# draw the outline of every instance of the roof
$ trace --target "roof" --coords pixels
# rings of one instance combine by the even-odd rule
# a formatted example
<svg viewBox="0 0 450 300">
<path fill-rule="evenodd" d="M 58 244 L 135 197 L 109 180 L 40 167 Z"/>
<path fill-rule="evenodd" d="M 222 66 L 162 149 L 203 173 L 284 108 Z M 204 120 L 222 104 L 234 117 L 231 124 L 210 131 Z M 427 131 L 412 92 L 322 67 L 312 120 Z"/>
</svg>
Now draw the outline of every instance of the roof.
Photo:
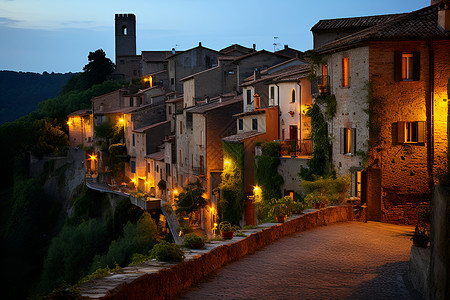
<svg viewBox="0 0 450 300">
<path fill-rule="evenodd" d="M 392 14 L 371 16 L 355 17 L 345 18 L 329 19 L 321 20 L 312 27 L 311 31 L 331 30 L 340 29 L 362 29 L 374 26 L 378 24 L 386 22 L 391 20 L 397 17 L 405 14 L 404 12 L 399 14 Z"/>
<path fill-rule="evenodd" d="M 147 104 L 135 107 L 136 106 L 130 107 L 126 107 L 116 108 L 109 110 L 105 110 L 101 112 L 96 112 L 96 114 L 112 114 L 117 113 L 128 114 L 133 113 L 137 111 L 142 110 L 149 108 L 155 107 L 159 105 L 161 105 L 161 103 L 157 103 L 155 104 Z"/>
<path fill-rule="evenodd" d="M 270 74 L 264 74 L 263 75 L 261 71 L 261 78 L 257 80 L 253 80 L 254 75 L 246 78 L 241 86 L 242 87 L 246 86 L 250 86 L 256 83 L 270 81 L 275 81 L 279 82 L 284 81 L 296 81 L 301 78 L 308 76 L 310 72 L 310 68 L 311 68 L 309 64 L 302 64 L 300 65 L 295 65 L 284 68 L 278 71 L 274 72 Z"/>
<path fill-rule="evenodd" d="M 237 143 L 241 142 L 246 139 L 258 136 L 264 134 L 263 132 L 252 131 L 248 131 L 240 134 L 237 134 L 223 138 L 222 137 L 222 141 L 232 143 Z"/>
<path fill-rule="evenodd" d="M 223 54 L 228 54 L 234 51 L 246 52 L 249 53 L 255 51 L 251 48 L 248 48 L 238 44 L 234 44 L 220 50 L 219 52 Z"/>
<path fill-rule="evenodd" d="M 292 58 L 281 54 L 270 52 L 263 49 L 262 50 L 254 52 L 237 57 L 234 60 L 235 63 L 247 58 L 250 57 L 257 55 L 264 54 L 268 54 L 276 56 L 287 59 L 291 59 Z"/>
<path fill-rule="evenodd" d="M 160 161 L 164 160 L 164 156 L 165 156 L 164 152 L 160 151 L 161 152 L 157 152 L 150 154 L 149 154 L 144 157 L 155 160 Z"/>
<path fill-rule="evenodd" d="M 441 29 L 438 24 L 438 3 L 407 14 L 400 15 L 387 22 L 382 23 L 350 35 L 329 43 L 317 49 L 315 52 L 322 53 L 342 47 L 345 47 L 373 40 L 413 40 L 436 39 L 450 39 L 450 33 Z"/>
<path fill-rule="evenodd" d="M 187 109 L 186 111 L 192 113 L 203 114 L 207 112 L 212 110 L 221 108 L 230 105 L 241 102 L 243 101 L 243 97 L 242 94 L 238 96 L 227 94 L 229 95 L 222 95 L 223 101 L 219 101 L 220 97 L 216 97 L 211 99 L 210 102 L 192 107 Z M 232 99 L 227 100 L 225 99 L 230 98 Z"/>
<path fill-rule="evenodd" d="M 143 127 L 133 130 L 133 132 L 139 133 L 143 133 L 148 130 L 154 128 L 164 125 L 171 122 L 170 121 L 169 119 L 168 121 L 164 121 L 159 123 L 153 124 Z"/>
<path fill-rule="evenodd" d="M 246 116 L 253 115 L 265 114 L 266 110 L 264 109 L 255 109 L 251 111 L 248 111 L 240 113 L 233 115 L 234 119 L 235 118 Z"/>
<path fill-rule="evenodd" d="M 79 116 L 88 115 L 92 114 L 92 109 L 90 108 L 86 109 L 83 109 L 75 111 L 69 114 L 68 117 L 75 116 Z"/>
<path fill-rule="evenodd" d="M 149 62 L 160 62 L 165 61 L 166 58 L 172 55 L 173 55 L 172 51 L 143 51 L 141 52 L 142 56 L 142 60 Z"/>
<path fill-rule="evenodd" d="M 216 70 L 220 68 L 221 67 L 217 66 L 212 68 L 211 68 L 195 73 L 180 79 L 179 81 L 181 82 L 184 81 L 194 78 L 197 74 L 198 75 L 209 72 L 209 71 Z"/>
<path fill-rule="evenodd" d="M 164 102 L 169 103 L 174 103 L 183 101 L 183 97 L 178 97 L 178 98 L 167 100 Z"/>
<path fill-rule="evenodd" d="M 198 46 L 184 51 L 181 51 L 167 57 L 166 56 L 166 60 L 169 59 L 170 59 L 181 54 L 192 51 L 198 48 L 203 48 L 205 49 L 216 53 L 219 54 L 219 52 L 213 49 L 208 48 L 201 45 L 201 41 Z"/>
</svg>

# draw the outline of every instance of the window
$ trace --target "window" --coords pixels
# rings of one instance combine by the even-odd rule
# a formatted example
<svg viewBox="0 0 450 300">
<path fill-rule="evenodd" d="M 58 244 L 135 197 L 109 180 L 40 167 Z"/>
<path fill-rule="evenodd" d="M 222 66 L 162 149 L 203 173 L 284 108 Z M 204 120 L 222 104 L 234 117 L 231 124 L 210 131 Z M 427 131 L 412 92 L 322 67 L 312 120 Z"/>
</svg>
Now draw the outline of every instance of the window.
<svg viewBox="0 0 450 300">
<path fill-rule="evenodd" d="M 349 87 L 349 57 L 346 57 L 342 59 L 342 87 Z"/>
<path fill-rule="evenodd" d="M 134 104 L 133 97 L 130 97 L 129 106 L 132 107 L 133 107 Z"/>
<path fill-rule="evenodd" d="M 246 93 L 247 99 L 247 104 L 251 104 L 252 102 L 251 91 L 249 88 Z"/>
<path fill-rule="evenodd" d="M 341 128 L 340 133 L 340 153 L 343 154 L 349 154 L 356 155 L 356 128 Z"/>
<path fill-rule="evenodd" d="M 426 137 L 426 126 L 425 121 L 405 122 L 397 122 L 397 141 L 399 144 L 408 143 L 425 143 Z"/>
<path fill-rule="evenodd" d="M 172 87 L 174 84 L 174 78 L 171 78 L 170 80 Z"/>
<path fill-rule="evenodd" d="M 159 165 L 156 165 L 156 172 L 159 172 Z"/>
<path fill-rule="evenodd" d="M 190 112 L 186 112 L 186 127 L 187 129 L 191 129 L 192 131 L 193 118 L 193 114 Z"/>
<path fill-rule="evenodd" d="M 180 134 L 182 134 L 182 121 L 179 122 L 180 126 L 180 130 L 179 128 Z"/>
<path fill-rule="evenodd" d="M 125 37 L 128 33 L 128 31 L 126 26 L 124 24 L 122 27 L 122 33 Z"/>
<path fill-rule="evenodd" d="M 169 177 L 170 175 L 170 164 L 168 163 L 166 163 L 166 179 L 168 175 Z"/>
<path fill-rule="evenodd" d="M 170 104 L 168 107 L 168 114 L 171 115 L 172 113 L 172 107 Z"/>
<path fill-rule="evenodd" d="M 238 130 L 243 130 L 243 119 L 238 119 Z"/>
<path fill-rule="evenodd" d="M 133 132 L 132 137 L 132 146 L 135 146 L 135 135 Z"/>
<path fill-rule="evenodd" d="M 258 129 L 258 120 L 256 119 L 252 119 L 252 130 L 257 131 Z"/>
<path fill-rule="evenodd" d="M 179 160 L 181 167 L 183 165 L 182 162 L 182 151 L 180 148 L 179 153 Z"/>
<path fill-rule="evenodd" d="M 150 173 L 150 163 L 147 163 L 147 173 Z"/>
<path fill-rule="evenodd" d="M 270 87 L 270 99 L 274 99 L 275 87 L 271 86 L 273 87 Z"/>
<path fill-rule="evenodd" d="M 292 89 L 291 94 L 291 102 L 294 103 L 295 101 L 295 91 L 296 90 Z"/>
<path fill-rule="evenodd" d="M 355 196 L 360 198 L 361 196 L 361 191 L 362 177 L 362 173 L 361 171 L 357 171 L 356 174 L 355 191 Z"/>
<path fill-rule="evenodd" d="M 395 81 L 416 81 L 420 80 L 420 52 L 407 52 L 395 51 L 394 58 L 394 76 Z"/>
<path fill-rule="evenodd" d="M 131 161 L 130 164 L 131 169 L 131 173 L 136 173 L 136 163 L 135 161 Z"/>
</svg>

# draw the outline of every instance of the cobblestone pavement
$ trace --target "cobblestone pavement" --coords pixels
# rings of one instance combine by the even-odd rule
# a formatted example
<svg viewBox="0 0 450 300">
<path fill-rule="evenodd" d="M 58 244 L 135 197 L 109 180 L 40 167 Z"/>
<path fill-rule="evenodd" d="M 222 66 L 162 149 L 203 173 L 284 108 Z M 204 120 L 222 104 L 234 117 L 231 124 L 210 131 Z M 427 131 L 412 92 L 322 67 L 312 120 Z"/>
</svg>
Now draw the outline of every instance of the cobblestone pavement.
<svg viewBox="0 0 450 300">
<path fill-rule="evenodd" d="M 207 278 L 201 283 L 180 296 L 180 299 L 374 299 L 421 299 L 420 294 L 412 288 L 406 277 L 411 244 L 410 237 L 413 231 L 413 227 L 370 222 L 366 223 L 351 222 L 329 225 L 283 238 L 263 249 L 236 262 L 229 264 Z"/>
</svg>

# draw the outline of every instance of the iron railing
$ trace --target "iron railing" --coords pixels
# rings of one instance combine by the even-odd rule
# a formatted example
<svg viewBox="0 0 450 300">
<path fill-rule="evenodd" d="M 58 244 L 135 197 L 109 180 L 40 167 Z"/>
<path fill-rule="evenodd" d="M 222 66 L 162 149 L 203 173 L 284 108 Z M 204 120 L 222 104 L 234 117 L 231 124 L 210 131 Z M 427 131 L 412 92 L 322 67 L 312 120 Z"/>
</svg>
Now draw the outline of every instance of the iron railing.
<svg viewBox="0 0 450 300">
<path fill-rule="evenodd" d="M 321 75 L 316 77 L 311 80 L 311 94 L 314 96 L 321 95 L 319 96 L 326 95 L 327 95 L 331 93 L 330 82 L 330 77 L 326 75 Z"/>
<path fill-rule="evenodd" d="M 281 148 L 280 149 L 280 156 L 289 156 L 293 157 L 308 156 L 312 154 L 313 153 L 313 149 L 312 140 L 308 140 L 302 139 L 304 140 L 288 140 L 280 141 Z"/>
</svg>

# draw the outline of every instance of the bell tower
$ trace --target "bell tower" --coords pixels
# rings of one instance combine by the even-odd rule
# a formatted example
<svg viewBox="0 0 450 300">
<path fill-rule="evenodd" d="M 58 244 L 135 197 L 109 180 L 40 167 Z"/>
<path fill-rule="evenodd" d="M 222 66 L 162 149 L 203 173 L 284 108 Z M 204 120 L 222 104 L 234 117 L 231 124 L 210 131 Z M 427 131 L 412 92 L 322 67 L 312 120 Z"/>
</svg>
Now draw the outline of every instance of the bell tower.
<svg viewBox="0 0 450 300">
<path fill-rule="evenodd" d="M 118 57 L 124 55 L 136 55 L 136 18 L 134 14 L 115 14 L 115 60 L 116 66 L 118 63 Z"/>
</svg>

